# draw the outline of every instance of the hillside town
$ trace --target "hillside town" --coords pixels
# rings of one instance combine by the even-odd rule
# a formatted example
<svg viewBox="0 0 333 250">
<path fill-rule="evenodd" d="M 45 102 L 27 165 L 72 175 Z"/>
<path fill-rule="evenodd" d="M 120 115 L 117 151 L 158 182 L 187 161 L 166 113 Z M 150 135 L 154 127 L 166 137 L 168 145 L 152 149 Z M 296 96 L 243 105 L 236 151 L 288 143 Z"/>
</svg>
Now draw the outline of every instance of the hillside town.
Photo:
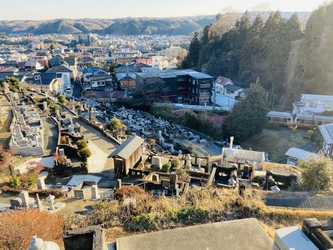
<svg viewBox="0 0 333 250">
<path fill-rule="evenodd" d="M 0 249 L 126 250 L 131 249 L 329 249 L 333 248 L 332 220 L 333 200 L 332 190 L 333 120 L 333 96 L 325 92 L 305 92 L 293 97 L 282 95 L 278 88 L 268 89 L 259 77 L 237 77 L 233 76 L 232 53 L 228 53 L 222 76 L 202 62 L 205 55 L 195 48 L 198 32 L 193 35 L 103 35 L 94 33 L 33 35 L 16 33 L 1 35 L 7 42 L 0 45 L 0 223 L 5 226 L 4 236 L 0 236 Z M 216 22 L 222 19 L 218 14 Z M 199 58 L 193 59 L 195 52 Z M 239 240 L 240 232 L 244 238 Z"/>
</svg>

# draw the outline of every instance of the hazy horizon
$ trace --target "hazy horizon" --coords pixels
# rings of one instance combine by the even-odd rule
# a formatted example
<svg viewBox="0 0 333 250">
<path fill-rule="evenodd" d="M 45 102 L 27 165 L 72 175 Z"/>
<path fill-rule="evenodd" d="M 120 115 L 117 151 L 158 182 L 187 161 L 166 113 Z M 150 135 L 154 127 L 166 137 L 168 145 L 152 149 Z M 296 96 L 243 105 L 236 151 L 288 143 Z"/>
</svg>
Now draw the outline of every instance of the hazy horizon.
<svg viewBox="0 0 333 250">
<path fill-rule="evenodd" d="M 1 14 L 0 20 L 47 20 L 68 18 L 69 19 L 81 19 L 88 18 L 105 19 L 126 18 L 130 17 L 141 18 L 147 17 L 154 18 L 183 17 L 184 16 L 215 15 L 221 12 L 244 12 L 245 10 L 262 11 L 275 11 L 277 10 L 291 12 L 313 11 L 320 5 L 328 1 L 320 0 L 313 0 L 310 2 L 300 2 L 296 3 L 292 1 L 282 0 L 259 1 L 255 0 L 232 0 L 232 4 L 226 3 L 222 3 L 218 0 L 208 0 L 204 1 L 194 0 L 171 0 L 163 2 L 152 2 L 148 0 L 142 0 L 139 2 L 132 0 L 123 1 L 120 5 L 113 0 L 99 0 L 84 2 L 81 0 L 59 0 L 52 2 L 37 0 L 11 0 L 6 2 L 2 3 L 2 9 L 12 10 L 14 6 L 21 6 L 14 11 L 7 11 Z"/>
</svg>

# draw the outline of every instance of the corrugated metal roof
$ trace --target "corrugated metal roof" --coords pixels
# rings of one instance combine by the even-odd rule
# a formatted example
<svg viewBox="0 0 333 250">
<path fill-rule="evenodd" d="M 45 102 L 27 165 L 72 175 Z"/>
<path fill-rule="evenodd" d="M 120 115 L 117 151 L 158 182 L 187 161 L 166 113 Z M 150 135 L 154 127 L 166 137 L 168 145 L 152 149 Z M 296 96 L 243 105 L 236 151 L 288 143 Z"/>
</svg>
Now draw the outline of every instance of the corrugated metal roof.
<svg viewBox="0 0 333 250">
<path fill-rule="evenodd" d="M 317 157 L 318 155 L 314 153 L 301 149 L 293 147 L 293 148 L 288 149 L 288 151 L 284 154 L 288 157 L 291 157 L 296 159 L 303 160 L 307 158 L 308 157 Z"/>
<path fill-rule="evenodd" d="M 328 144 L 333 144 L 333 125 L 332 123 L 330 124 L 322 125 L 318 126 L 319 129 L 327 145 Z"/>
<path fill-rule="evenodd" d="M 137 136 L 133 137 L 128 139 L 123 143 L 114 151 L 113 151 L 109 157 L 113 157 L 117 156 L 126 160 L 138 149 L 144 141 L 143 139 Z"/>
<path fill-rule="evenodd" d="M 320 95 L 306 94 L 302 94 L 301 96 L 301 100 L 316 101 L 324 101 L 333 102 L 333 96 L 329 95 Z"/>
</svg>

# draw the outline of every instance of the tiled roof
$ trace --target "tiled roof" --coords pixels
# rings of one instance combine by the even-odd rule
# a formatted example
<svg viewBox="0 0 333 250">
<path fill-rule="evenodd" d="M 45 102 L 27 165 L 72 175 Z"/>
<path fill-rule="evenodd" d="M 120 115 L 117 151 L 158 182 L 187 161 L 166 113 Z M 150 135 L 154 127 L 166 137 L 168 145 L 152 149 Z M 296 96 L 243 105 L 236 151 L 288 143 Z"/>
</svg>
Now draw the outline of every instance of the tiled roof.
<svg viewBox="0 0 333 250">
<path fill-rule="evenodd" d="M 219 76 L 215 81 L 216 84 L 224 85 L 228 83 L 230 81 L 232 81 L 230 79 L 222 76 Z"/>
</svg>

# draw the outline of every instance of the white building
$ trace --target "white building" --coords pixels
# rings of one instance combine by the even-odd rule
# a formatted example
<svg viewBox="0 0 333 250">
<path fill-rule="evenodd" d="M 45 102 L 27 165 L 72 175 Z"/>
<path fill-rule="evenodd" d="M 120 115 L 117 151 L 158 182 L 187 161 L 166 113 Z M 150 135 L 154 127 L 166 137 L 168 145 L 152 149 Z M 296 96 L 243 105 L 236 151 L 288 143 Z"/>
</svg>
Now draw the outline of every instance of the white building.
<svg viewBox="0 0 333 250">
<path fill-rule="evenodd" d="M 301 100 L 297 102 L 293 103 L 293 114 L 298 115 L 306 113 L 307 114 L 319 114 L 325 111 L 333 111 L 333 96 L 327 95 L 320 95 L 306 94 L 302 94 L 301 96 Z"/>
</svg>

